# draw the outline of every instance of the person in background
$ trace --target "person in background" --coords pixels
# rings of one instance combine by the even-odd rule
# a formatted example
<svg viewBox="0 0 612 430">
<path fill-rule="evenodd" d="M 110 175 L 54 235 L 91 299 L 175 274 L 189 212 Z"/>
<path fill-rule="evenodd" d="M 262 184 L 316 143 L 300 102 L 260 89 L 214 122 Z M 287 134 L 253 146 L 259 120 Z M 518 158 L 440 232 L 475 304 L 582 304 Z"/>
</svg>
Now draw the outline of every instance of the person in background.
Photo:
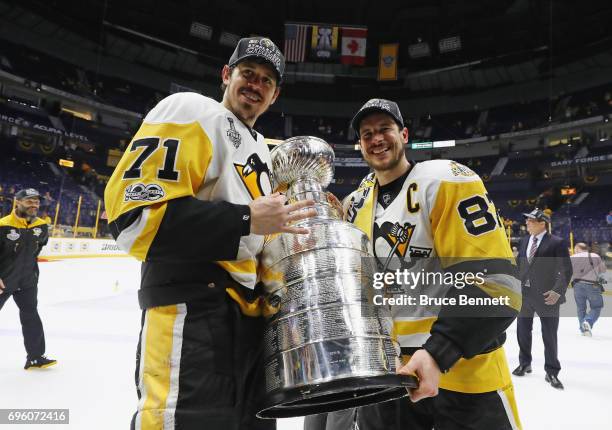
<svg viewBox="0 0 612 430">
<path fill-rule="evenodd" d="M 43 326 L 37 308 L 38 281 L 39 273 L 37 258 L 41 250 L 48 240 L 48 226 L 46 222 L 37 216 L 40 203 L 40 194 L 34 189 L 30 188 L 19 191 L 15 196 L 16 201 L 15 208 L 12 213 L 0 219 L 0 310 L 11 296 L 19 309 L 19 313 L 27 359 L 24 367 L 26 370 L 44 368 L 55 365 L 58 361 L 45 357 L 45 340 Z"/>
<path fill-rule="evenodd" d="M 532 212 L 523 214 L 526 219 L 526 228 L 529 234 L 523 237 L 519 245 L 518 264 L 523 296 L 521 312 L 517 322 L 517 334 L 520 350 L 519 365 L 512 373 L 516 376 L 523 376 L 532 372 L 531 364 L 532 330 L 534 313 L 540 317 L 545 353 L 545 380 L 555 389 L 565 389 L 558 377 L 561 367 L 558 357 L 557 333 L 559 324 L 559 309 L 561 304 L 565 302 L 565 293 L 572 275 L 572 267 L 567 246 L 561 238 L 548 233 L 550 216 L 536 207 Z"/>
<path fill-rule="evenodd" d="M 53 204 L 55 200 L 50 194 L 49 191 L 46 191 L 42 198 L 41 207 L 41 209 L 45 212 L 49 212 L 47 211 L 51 210 Z"/>
<path fill-rule="evenodd" d="M 599 317 L 604 304 L 602 293 L 603 293 L 603 287 L 600 280 L 600 275 L 606 272 L 606 266 L 598 254 L 590 252 L 588 246 L 584 243 L 577 243 L 574 248 L 574 255 L 571 256 L 571 260 L 573 272 L 572 282 L 577 309 L 577 314 L 579 322 L 579 329 L 584 336 L 592 336 L 592 328 Z M 587 302 L 590 309 L 587 313 Z"/>
</svg>

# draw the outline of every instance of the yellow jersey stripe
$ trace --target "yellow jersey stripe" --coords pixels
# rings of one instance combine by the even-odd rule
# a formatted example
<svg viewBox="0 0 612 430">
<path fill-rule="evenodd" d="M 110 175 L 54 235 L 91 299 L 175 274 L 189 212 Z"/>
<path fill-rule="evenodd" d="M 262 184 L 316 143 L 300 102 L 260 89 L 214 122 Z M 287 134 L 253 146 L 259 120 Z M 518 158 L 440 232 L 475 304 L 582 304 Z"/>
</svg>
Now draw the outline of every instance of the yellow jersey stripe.
<svg viewBox="0 0 612 430">
<path fill-rule="evenodd" d="M 370 188 L 370 191 L 366 197 L 363 207 L 357 212 L 357 216 L 353 222 L 353 224 L 367 235 L 371 241 L 373 238 L 373 224 L 372 220 L 374 213 L 375 202 L 377 201 L 377 190 L 376 183 L 372 181 L 368 181 L 363 186 L 363 188 Z M 361 186 L 358 191 L 362 189 Z"/>
<path fill-rule="evenodd" d="M 497 391 L 501 399 L 507 414 L 509 420 L 513 430 L 522 430 L 522 425 L 519 417 L 518 410 L 514 393 L 514 388 L 512 383 L 510 385 L 501 389 Z"/>
<path fill-rule="evenodd" d="M 144 227 L 134 241 L 129 253 L 141 261 L 145 260 L 149 249 L 156 235 L 166 210 L 167 205 L 161 205 L 145 209 L 142 213 L 147 212 L 146 223 Z"/>
<path fill-rule="evenodd" d="M 393 330 L 395 335 L 399 336 L 410 335 L 418 333 L 429 333 L 433 324 L 437 318 L 435 317 L 431 317 L 427 318 L 411 320 L 393 320 Z"/>
<path fill-rule="evenodd" d="M 512 384 L 505 353 L 504 348 L 502 347 L 488 353 L 478 355 L 470 359 L 461 358 L 452 368 L 450 372 L 444 373 L 440 375 L 440 380 L 439 387 L 447 390 L 464 393 L 481 393 L 495 391 Z M 407 363 L 411 357 L 407 355 L 402 355 L 402 362 Z"/>
<path fill-rule="evenodd" d="M 166 408 L 166 403 L 170 391 L 171 379 L 171 364 L 168 359 L 173 355 L 174 329 L 178 311 L 178 305 L 171 305 L 149 309 L 146 314 L 147 324 L 146 337 L 142 340 L 145 344 L 143 360 L 144 364 L 141 376 L 141 382 L 146 388 L 145 396 L 142 409 L 139 413 L 141 430 L 164 429 L 164 416 L 159 412 Z"/>
<path fill-rule="evenodd" d="M 248 260 L 236 261 L 218 261 L 217 264 L 221 266 L 225 270 L 230 273 L 241 274 L 255 274 L 257 269 L 257 264 L 256 260 L 252 259 L 246 259 Z"/>
<path fill-rule="evenodd" d="M 501 298 L 509 297 L 509 306 L 518 311 L 521 309 L 522 297 L 521 293 L 514 291 L 506 286 L 494 283 L 490 281 L 485 278 L 485 282 L 482 284 L 474 284 L 488 295 L 494 298 L 503 297 Z"/>
</svg>

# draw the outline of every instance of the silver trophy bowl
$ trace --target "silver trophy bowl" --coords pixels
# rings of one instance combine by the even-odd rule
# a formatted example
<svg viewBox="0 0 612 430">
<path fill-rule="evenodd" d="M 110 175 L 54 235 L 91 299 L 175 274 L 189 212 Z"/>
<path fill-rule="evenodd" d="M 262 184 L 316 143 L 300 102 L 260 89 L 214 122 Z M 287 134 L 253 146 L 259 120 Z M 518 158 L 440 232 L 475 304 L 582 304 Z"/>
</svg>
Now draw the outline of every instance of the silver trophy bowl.
<svg viewBox="0 0 612 430">
<path fill-rule="evenodd" d="M 342 215 L 337 203 L 325 190 L 333 178 L 334 150 L 324 141 L 316 137 L 302 136 L 289 139 L 271 151 L 275 189 L 285 191 L 290 202 L 308 199 L 314 199 L 317 216 L 298 222 L 300 226 L 308 227 L 310 233 L 305 235 L 279 234 L 267 238 L 263 249 L 261 277 L 266 295 L 267 325 L 265 334 L 264 359 L 266 382 L 266 397 L 263 408 L 257 415 L 262 418 L 282 418 L 328 412 L 399 398 L 407 394 L 406 388 L 418 386 L 415 377 L 395 374 L 400 362 L 399 345 L 391 338 L 392 320 L 386 309 L 372 305 L 374 265 L 367 235 L 351 224 L 342 220 Z"/>
</svg>

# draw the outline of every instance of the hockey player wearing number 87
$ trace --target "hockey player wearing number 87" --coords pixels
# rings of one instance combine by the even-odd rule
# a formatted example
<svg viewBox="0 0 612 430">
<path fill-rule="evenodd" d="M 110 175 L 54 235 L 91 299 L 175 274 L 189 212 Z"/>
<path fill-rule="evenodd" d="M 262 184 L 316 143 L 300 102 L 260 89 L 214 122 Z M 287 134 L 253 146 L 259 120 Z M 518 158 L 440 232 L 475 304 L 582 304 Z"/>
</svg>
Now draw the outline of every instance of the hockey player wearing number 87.
<svg viewBox="0 0 612 430">
<path fill-rule="evenodd" d="M 298 211 L 315 203 L 308 201 L 287 205 L 284 195 L 271 194 L 270 154 L 262 136 L 252 129 L 256 120 L 278 97 L 284 69 L 284 56 L 268 38 L 252 37 L 240 40 L 228 63 L 222 70 L 223 99 L 221 103 L 195 93 L 177 93 L 166 98 L 149 112 L 115 170 L 105 191 L 105 202 L 111 230 L 120 248 L 143 262 L 139 302 L 143 310 L 141 332 L 137 353 L 136 380 L 139 402 L 130 427 L 139 430 L 205 429 L 210 430 L 275 429 L 274 420 L 260 420 L 255 417 L 264 388 L 263 377 L 257 364 L 263 336 L 262 307 L 257 288 L 257 258 L 263 247 L 264 235 L 279 232 L 304 233 L 308 230 L 289 225 L 293 221 L 315 215 L 314 209 Z"/>
<path fill-rule="evenodd" d="M 398 373 L 418 375 L 420 387 L 412 391 L 410 397 L 352 410 L 305 418 L 305 430 L 380 430 L 384 429 L 439 430 L 469 429 L 480 430 L 521 429 L 510 375 L 503 347 L 506 329 L 516 317 L 521 305 L 520 285 L 516 276 L 516 265 L 506 236 L 480 177 L 467 167 L 450 160 L 434 160 L 417 163 L 408 161 L 405 150 L 408 136 L 398 105 L 390 100 L 372 99 L 363 106 L 351 121 L 358 138 L 362 155 L 373 171 L 345 201 L 345 218 L 369 235 L 379 267 L 389 266 L 389 270 L 440 271 L 447 273 L 484 273 L 484 283 L 468 285 L 461 289 L 436 285 L 417 285 L 417 293 L 450 298 L 465 295 L 475 298 L 507 297 L 508 306 L 500 306 L 481 315 L 481 309 L 460 309 L 450 306 L 435 308 L 424 306 L 392 306 L 393 330 L 400 344 L 404 366 Z M 404 286 L 396 285 L 387 294 L 411 294 Z"/>
</svg>

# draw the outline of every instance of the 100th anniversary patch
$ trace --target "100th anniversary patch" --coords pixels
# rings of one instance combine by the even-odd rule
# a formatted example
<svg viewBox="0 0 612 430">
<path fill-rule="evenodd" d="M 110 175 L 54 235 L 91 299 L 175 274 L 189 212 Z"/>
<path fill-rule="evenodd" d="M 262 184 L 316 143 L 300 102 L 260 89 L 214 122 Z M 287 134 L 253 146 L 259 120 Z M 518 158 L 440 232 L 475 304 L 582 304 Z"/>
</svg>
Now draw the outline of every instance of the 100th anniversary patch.
<svg viewBox="0 0 612 430">
<path fill-rule="evenodd" d="M 124 201 L 154 201 L 160 199 L 165 196 L 165 193 L 160 185 L 156 184 L 147 184 L 137 183 L 129 185 L 126 189 L 124 197 Z"/>
</svg>

